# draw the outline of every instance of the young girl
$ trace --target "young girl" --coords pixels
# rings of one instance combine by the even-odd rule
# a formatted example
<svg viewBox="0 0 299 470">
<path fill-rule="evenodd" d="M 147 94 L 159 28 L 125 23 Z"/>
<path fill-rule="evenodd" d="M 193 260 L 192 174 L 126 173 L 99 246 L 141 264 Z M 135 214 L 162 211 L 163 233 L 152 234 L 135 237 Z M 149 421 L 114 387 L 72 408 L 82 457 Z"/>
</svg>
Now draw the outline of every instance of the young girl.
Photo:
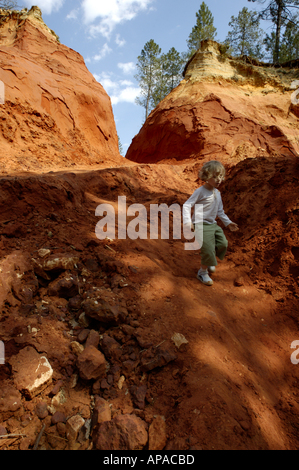
<svg viewBox="0 0 299 470">
<path fill-rule="evenodd" d="M 225 176 L 225 168 L 219 161 L 210 161 L 205 164 L 199 173 L 200 180 L 206 181 L 204 185 L 197 189 L 183 206 L 183 217 L 184 223 L 190 226 L 194 229 L 193 223 L 195 220 L 195 238 L 201 245 L 201 267 L 197 275 L 197 279 L 207 286 L 213 285 L 213 282 L 209 275 L 215 272 L 217 264 L 216 256 L 222 261 L 227 253 L 228 242 L 222 229 L 217 224 L 216 219 L 218 216 L 222 223 L 232 231 L 236 231 L 240 228 L 228 218 L 223 209 L 223 205 L 221 195 L 218 189 Z M 196 223 L 195 214 L 191 220 L 191 210 L 196 204 L 202 205 L 203 211 L 203 228 L 200 223 Z"/>
</svg>

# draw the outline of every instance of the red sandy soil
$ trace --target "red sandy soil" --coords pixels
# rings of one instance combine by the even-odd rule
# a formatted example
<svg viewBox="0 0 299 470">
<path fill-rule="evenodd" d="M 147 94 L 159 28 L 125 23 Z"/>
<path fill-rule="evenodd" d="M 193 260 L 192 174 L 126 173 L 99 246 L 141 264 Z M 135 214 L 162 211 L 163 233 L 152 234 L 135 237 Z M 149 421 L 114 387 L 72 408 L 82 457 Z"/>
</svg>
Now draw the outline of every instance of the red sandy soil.
<svg viewBox="0 0 299 470">
<path fill-rule="evenodd" d="M 184 251 L 184 240 L 128 240 L 100 241 L 95 238 L 95 208 L 104 201 L 117 206 L 117 195 L 126 195 L 128 204 L 142 203 L 148 208 L 151 203 L 182 204 L 198 185 L 192 165 L 133 165 L 95 171 L 10 177 L 2 178 L 0 187 L 2 236 L 1 241 L 1 336 L 6 346 L 6 366 L 0 366 L 1 382 L 13 385 L 10 358 L 29 345 L 46 354 L 54 370 L 53 383 L 40 395 L 30 401 L 21 398 L 21 407 L 0 421 L 0 425 L 12 434 L 17 433 L 27 436 L 0 441 L 1 448 L 32 448 L 43 423 L 46 428 L 39 448 L 68 448 L 64 427 L 51 422 L 51 414 L 41 420 L 36 414 L 36 405 L 41 402 L 51 406 L 53 386 L 62 387 L 67 400 L 56 408 L 68 418 L 79 413 L 85 420 L 92 417 L 92 395 L 101 396 L 111 404 L 112 417 L 129 414 L 138 416 L 150 425 L 156 415 L 164 416 L 166 424 L 166 449 L 298 449 L 299 406 L 297 390 L 299 367 L 291 363 L 291 343 L 299 338 L 298 321 L 298 211 L 293 195 L 298 185 L 298 160 L 288 159 L 247 159 L 231 170 L 222 189 L 226 212 L 241 226 L 238 234 L 227 233 L 229 244 L 228 258 L 217 267 L 213 287 L 207 287 L 197 282 L 196 275 L 200 260 L 198 252 Z M 65 277 L 65 271 L 54 274 L 49 281 L 35 276 L 32 258 L 40 260 L 36 251 L 48 247 L 57 257 L 68 252 L 81 260 L 70 273 L 79 280 L 81 301 L 95 288 L 104 288 L 106 297 L 124 306 L 129 314 L 126 320 L 115 325 L 92 324 L 91 328 L 108 335 L 122 344 L 122 355 L 109 361 L 113 371 L 113 385 L 95 390 L 94 381 L 79 380 L 75 388 L 71 388 L 71 379 L 77 371 L 76 358 L 69 345 L 84 328 L 71 326 L 70 321 L 79 317 L 83 310 L 71 311 L 68 300 L 48 293 L 57 276 Z M 177 359 L 147 372 L 142 367 L 144 350 L 161 345 L 175 354 Z M 137 408 L 131 386 L 146 385 L 145 407 Z M 174 333 L 181 333 L 189 341 L 177 350 L 171 339 Z M 92 448 L 92 437 L 78 445 L 82 448 Z M 122 375 L 126 378 L 121 391 L 116 384 Z M 135 357 L 136 364 L 129 367 L 127 361 Z M 32 296 L 26 297 L 26 289 L 31 285 Z M 28 325 L 39 330 L 33 334 L 28 331 Z M 20 281 L 16 274 L 26 272 Z M 84 266 L 89 274 L 81 275 Z"/>
</svg>

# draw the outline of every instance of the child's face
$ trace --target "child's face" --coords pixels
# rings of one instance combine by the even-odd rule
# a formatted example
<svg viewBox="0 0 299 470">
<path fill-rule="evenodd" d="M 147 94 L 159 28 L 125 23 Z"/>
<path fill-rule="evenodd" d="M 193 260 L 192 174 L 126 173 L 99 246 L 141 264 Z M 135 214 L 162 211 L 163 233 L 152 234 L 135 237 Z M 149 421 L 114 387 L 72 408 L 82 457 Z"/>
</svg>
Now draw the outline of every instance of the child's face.
<svg viewBox="0 0 299 470">
<path fill-rule="evenodd" d="M 224 179 L 224 175 L 223 175 L 219 173 L 215 173 L 212 178 L 210 178 L 207 182 L 208 184 L 215 188 L 218 188 Z"/>
</svg>

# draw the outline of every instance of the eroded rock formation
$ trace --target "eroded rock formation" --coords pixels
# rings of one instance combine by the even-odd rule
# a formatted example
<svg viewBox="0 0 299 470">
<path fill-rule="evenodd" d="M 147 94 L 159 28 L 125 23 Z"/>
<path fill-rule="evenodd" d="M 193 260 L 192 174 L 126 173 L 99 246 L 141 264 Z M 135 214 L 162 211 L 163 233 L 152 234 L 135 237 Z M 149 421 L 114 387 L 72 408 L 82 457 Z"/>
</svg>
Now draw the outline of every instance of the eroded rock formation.
<svg viewBox="0 0 299 470">
<path fill-rule="evenodd" d="M 298 120 L 291 108 L 291 84 L 294 79 L 293 69 L 286 69 L 282 75 L 277 70 L 247 63 L 226 56 L 217 42 L 205 40 L 200 48 L 186 67 L 184 80 L 153 110 L 138 135 L 134 138 L 126 156 L 129 160 L 142 163 L 153 163 L 164 160 L 182 161 L 188 159 L 220 159 L 224 162 L 233 164 L 247 157 L 282 155 L 287 156 L 296 155 L 299 149 L 297 136 L 298 130 Z"/>
<path fill-rule="evenodd" d="M 5 85 L 5 104 L 0 106 L 0 138 L 1 152 L 0 171 L 6 172 L 30 170 L 37 171 L 42 168 L 65 167 L 77 165 L 92 165 L 111 161 L 120 163 L 121 159 L 118 149 L 118 140 L 110 98 L 88 70 L 81 55 L 60 43 L 57 35 L 46 26 L 41 17 L 41 10 L 37 7 L 33 7 L 30 11 L 22 10 L 21 12 L 0 10 L 0 79 Z"/>
</svg>

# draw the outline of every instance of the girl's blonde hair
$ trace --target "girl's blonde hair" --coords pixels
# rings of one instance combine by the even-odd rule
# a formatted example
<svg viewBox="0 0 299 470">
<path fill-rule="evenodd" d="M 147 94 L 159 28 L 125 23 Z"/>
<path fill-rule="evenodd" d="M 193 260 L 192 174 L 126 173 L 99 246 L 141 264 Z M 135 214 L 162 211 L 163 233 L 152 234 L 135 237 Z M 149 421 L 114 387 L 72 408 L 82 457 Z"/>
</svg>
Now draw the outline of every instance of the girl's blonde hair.
<svg viewBox="0 0 299 470">
<path fill-rule="evenodd" d="M 226 173 L 225 166 L 224 168 L 223 164 L 218 161 L 210 161 L 206 163 L 205 163 L 201 170 L 199 172 L 199 178 L 204 181 L 207 181 L 215 176 L 219 174 L 220 175 L 224 178 Z"/>
</svg>

